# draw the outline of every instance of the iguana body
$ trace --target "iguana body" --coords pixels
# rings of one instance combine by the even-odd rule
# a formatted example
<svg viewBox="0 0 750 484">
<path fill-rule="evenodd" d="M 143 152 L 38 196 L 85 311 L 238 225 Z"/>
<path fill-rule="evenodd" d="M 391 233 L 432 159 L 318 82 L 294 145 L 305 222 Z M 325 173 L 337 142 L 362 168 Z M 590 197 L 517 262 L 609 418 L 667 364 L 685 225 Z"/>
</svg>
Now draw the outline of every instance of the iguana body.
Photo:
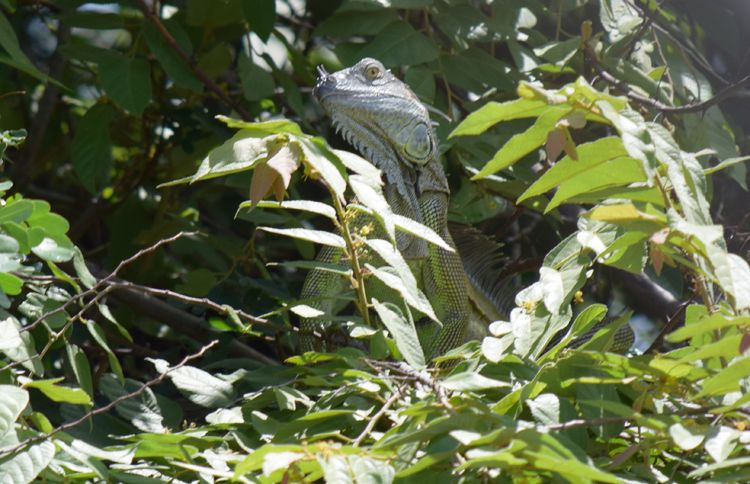
<svg viewBox="0 0 750 484">
<path fill-rule="evenodd" d="M 438 158 L 437 145 L 427 110 L 409 88 L 384 68 L 380 62 L 366 58 L 350 68 L 329 75 L 321 69 L 314 94 L 345 138 L 382 171 L 385 177 L 384 195 L 394 213 L 414 219 L 432 229 L 453 247 L 447 224 L 449 197 L 448 184 Z M 426 355 L 434 357 L 463 342 L 470 313 L 467 291 L 467 280 L 457 251 L 450 252 L 406 234 L 398 233 L 396 241 L 399 250 L 410 263 L 415 276 L 443 326 L 423 321 L 418 329 Z M 340 276 L 319 270 L 313 270 L 305 281 L 302 296 L 306 300 L 334 294 L 341 288 Z M 303 349 L 312 349 L 316 340 L 309 334 L 316 329 L 312 320 L 303 320 Z M 341 251 L 326 248 L 318 258 L 327 262 L 339 262 Z"/>
</svg>

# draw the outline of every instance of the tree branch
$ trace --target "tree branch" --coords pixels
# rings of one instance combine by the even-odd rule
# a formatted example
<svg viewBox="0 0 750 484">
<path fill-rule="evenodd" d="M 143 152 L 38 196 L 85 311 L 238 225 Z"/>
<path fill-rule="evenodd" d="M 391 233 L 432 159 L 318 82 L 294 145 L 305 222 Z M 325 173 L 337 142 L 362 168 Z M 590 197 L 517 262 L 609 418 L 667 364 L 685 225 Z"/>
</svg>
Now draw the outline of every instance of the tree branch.
<svg viewBox="0 0 750 484">
<path fill-rule="evenodd" d="M 108 404 L 85 414 L 81 417 L 75 420 L 59 426 L 47 433 L 29 438 L 10 448 L 0 450 L 0 457 L 12 454 L 34 443 L 47 439 L 60 432 L 74 427 L 84 422 L 90 418 L 110 410 L 123 401 L 136 397 L 143 393 L 148 388 L 160 383 L 172 372 L 184 366 L 191 361 L 200 357 L 219 342 L 215 340 L 204 346 L 197 352 L 187 356 L 178 364 L 168 369 L 163 373 L 157 377 L 143 384 L 141 387 L 134 391 L 121 396 L 113 400 Z"/>
<path fill-rule="evenodd" d="M 584 56 L 590 61 L 600 77 L 608 83 L 621 90 L 628 98 L 639 103 L 644 104 L 660 111 L 666 114 L 685 114 L 706 111 L 711 107 L 739 93 L 745 86 L 750 85 L 750 74 L 734 83 L 729 85 L 722 89 L 714 96 L 704 101 L 680 106 L 671 106 L 633 91 L 628 84 L 618 79 L 604 68 L 596 54 L 588 43 L 583 43 Z"/>
<path fill-rule="evenodd" d="M 136 3 L 146 18 L 151 21 L 161 36 L 178 56 L 185 62 L 196 76 L 200 79 L 207 89 L 214 93 L 221 101 L 239 114 L 244 120 L 248 121 L 253 118 L 244 108 L 229 97 L 196 63 L 179 45 L 176 40 L 169 32 L 161 21 L 160 17 L 149 9 L 148 5 L 145 0 L 136 0 Z"/>
</svg>

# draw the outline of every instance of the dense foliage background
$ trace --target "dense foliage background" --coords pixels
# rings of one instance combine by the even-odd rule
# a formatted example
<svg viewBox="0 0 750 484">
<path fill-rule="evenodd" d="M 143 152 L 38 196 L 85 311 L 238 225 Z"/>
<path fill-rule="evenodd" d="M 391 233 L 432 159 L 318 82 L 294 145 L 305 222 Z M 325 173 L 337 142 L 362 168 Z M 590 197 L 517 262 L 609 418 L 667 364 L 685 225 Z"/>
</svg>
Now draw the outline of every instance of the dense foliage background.
<svg viewBox="0 0 750 484">
<path fill-rule="evenodd" d="M 746 157 L 750 151 L 750 4 L 742 0 L 689 1 L 621 0 L 192 0 L 157 1 L 0 0 L 0 192 L 0 481 L 255 481 L 408 482 L 432 478 L 444 481 L 738 481 L 750 479 L 748 412 L 750 377 L 750 217 Z M 316 64 L 334 71 L 367 56 L 382 60 L 431 108 L 452 193 L 450 219 L 475 226 L 504 244 L 501 270 L 518 307 L 482 341 L 470 342 L 446 357 L 454 363 L 429 372 L 413 348 L 405 304 L 372 307 L 390 331 L 365 329 L 357 312 L 341 319 L 364 345 L 323 354 L 297 355 L 296 321 L 310 309 L 297 297 L 317 246 L 345 221 L 333 200 L 345 194 L 372 171 L 332 129 L 311 94 Z M 643 320 L 634 357 L 610 352 L 616 326 Z M 612 322 L 579 348 L 564 347 L 602 320 Z M 269 192 L 304 203 L 250 207 Z M 268 162 L 286 146 L 282 166 Z"/>
</svg>

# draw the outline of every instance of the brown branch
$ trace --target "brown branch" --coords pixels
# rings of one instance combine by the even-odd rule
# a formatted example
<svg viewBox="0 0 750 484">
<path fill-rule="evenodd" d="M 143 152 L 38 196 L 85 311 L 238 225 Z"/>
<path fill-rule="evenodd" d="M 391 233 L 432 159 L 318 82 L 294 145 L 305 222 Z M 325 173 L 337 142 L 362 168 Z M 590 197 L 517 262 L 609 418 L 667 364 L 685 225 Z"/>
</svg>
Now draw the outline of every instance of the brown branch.
<svg viewBox="0 0 750 484">
<path fill-rule="evenodd" d="M 123 401 L 132 398 L 137 397 L 150 387 L 160 383 L 172 372 L 184 366 L 191 361 L 202 356 L 210 349 L 219 342 L 215 340 L 204 346 L 196 353 L 186 356 L 180 363 L 168 369 L 163 373 L 157 377 L 143 384 L 141 387 L 134 391 L 121 396 L 115 399 L 105 406 L 92 410 L 76 420 L 61 425 L 49 432 L 44 434 L 28 438 L 13 447 L 0 450 L 0 457 L 12 454 L 34 443 L 45 440 L 62 431 L 67 430 L 80 424 L 92 417 L 108 411 Z"/>
<path fill-rule="evenodd" d="M 244 311 L 219 304 L 207 298 L 201 298 L 185 295 L 180 293 L 165 289 L 154 288 L 137 284 L 127 281 L 118 280 L 109 283 L 109 287 L 116 289 L 125 289 L 175 300 L 190 304 L 206 307 L 220 314 L 228 316 L 233 312 L 239 317 L 251 323 L 258 324 L 269 324 L 268 320 L 254 316 Z"/>
<path fill-rule="evenodd" d="M 635 92 L 628 84 L 618 79 L 608 71 L 604 67 L 589 44 L 584 42 L 583 47 L 584 55 L 589 60 L 600 77 L 608 83 L 621 90 L 630 99 L 639 103 L 644 104 L 660 111 L 666 114 L 685 114 L 705 111 L 711 107 L 739 93 L 746 85 L 750 85 L 750 75 L 746 76 L 734 83 L 725 87 L 712 97 L 704 101 L 680 106 L 670 106 L 659 101 Z"/>
<path fill-rule="evenodd" d="M 154 252 L 164 245 L 175 241 L 183 237 L 197 234 L 197 232 L 188 232 L 182 231 L 170 237 L 158 241 L 150 246 L 139 251 L 132 256 L 120 262 L 116 268 L 109 274 L 92 287 L 74 296 L 57 308 L 41 315 L 32 323 L 22 328 L 19 332 L 29 331 L 39 325 L 43 321 L 48 318 L 63 311 L 72 304 L 77 301 L 96 294 L 102 286 L 105 286 L 112 281 L 122 269 L 136 261 L 144 255 Z"/>
<path fill-rule="evenodd" d="M 150 10 L 145 0 L 135 0 L 138 6 L 146 18 L 150 20 L 164 40 L 171 48 L 188 66 L 196 76 L 200 79 L 207 89 L 214 93 L 222 102 L 237 112 L 244 120 L 249 121 L 252 117 L 244 108 L 233 100 L 216 84 L 178 44 L 175 38 L 171 35 L 162 22 L 158 15 Z"/>
<path fill-rule="evenodd" d="M 200 342 L 204 342 L 213 338 L 221 337 L 222 333 L 209 325 L 205 320 L 158 299 L 148 294 L 133 289 L 121 288 L 112 291 L 112 297 L 118 302 L 129 307 L 136 312 L 168 326 L 181 334 Z M 230 353 L 239 357 L 249 358 L 269 366 L 277 366 L 281 364 L 276 360 L 245 344 L 236 338 L 228 340 L 228 349 Z"/>
<path fill-rule="evenodd" d="M 401 389 L 397 387 L 393 393 L 374 416 L 370 418 L 367 425 L 360 435 L 357 437 L 351 445 L 357 448 L 372 431 L 379 420 L 384 416 L 387 411 L 398 399 L 401 395 Z"/>
</svg>

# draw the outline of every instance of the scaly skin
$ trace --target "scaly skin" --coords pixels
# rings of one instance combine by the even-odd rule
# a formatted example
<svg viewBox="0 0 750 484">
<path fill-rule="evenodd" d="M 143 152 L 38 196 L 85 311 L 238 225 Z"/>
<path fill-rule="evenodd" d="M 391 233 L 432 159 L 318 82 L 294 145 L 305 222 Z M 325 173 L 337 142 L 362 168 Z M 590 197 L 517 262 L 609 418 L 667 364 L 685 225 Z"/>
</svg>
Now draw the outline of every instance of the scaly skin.
<svg viewBox="0 0 750 484">
<path fill-rule="evenodd" d="M 410 89 L 375 60 L 366 58 L 350 68 L 331 74 L 321 70 L 313 93 L 345 138 L 385 174 L 384 195 L 393 211 L 422 223 L 436 232 L 449 244 L 454 247 L 447 225 L 449 193 L 448 184 L 438 158 L 437 145 L 427 110 Z M 397 237 L 398 249 L 410 263 L 421 288 L 429 300 L 442 326 L 423 318 L 416 325 L 427 358 L 440 355 L 463 342 L 470 313 L 466 277 L 458 251 L 450 252 L 400 232 Z M 311 305 L 329 314 L 333 313 L 335 303 L 329 296 L 340 293 L 347 281 L 337 275 L 316 269 L 307 276 L 301 296 Z M 321 340 L 313 333 L 319 330 L 319 322 L 303 318 L 301 344 L 304 351 L 320 348 Z M 319 261 L 341 263 L 342 251 L 326 247 L 318 256 Z M 370 222 L 365 216 L 353 222 L 354 231 Z M 375 291 L 379 296 L 385 289 L 377 287 Z"/>
</svg>

